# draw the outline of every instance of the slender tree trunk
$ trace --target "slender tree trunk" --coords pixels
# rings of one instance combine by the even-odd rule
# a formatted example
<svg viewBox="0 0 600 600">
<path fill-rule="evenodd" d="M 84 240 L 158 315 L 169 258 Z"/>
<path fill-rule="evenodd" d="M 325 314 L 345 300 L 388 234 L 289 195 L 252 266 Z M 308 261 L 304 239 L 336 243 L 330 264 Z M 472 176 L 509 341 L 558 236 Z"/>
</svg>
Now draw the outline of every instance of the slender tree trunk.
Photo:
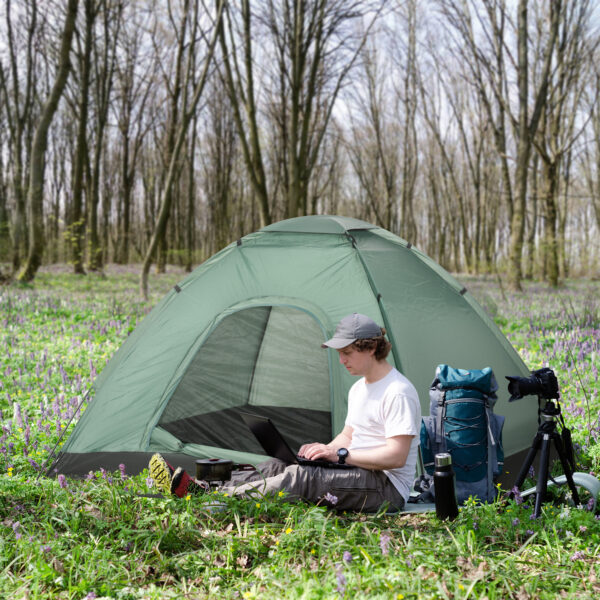
<svg viewBox="0 0 600 600">
<path fill-rule="evenodd" d="M 533 159 L 532 174 L 532 192 L 529 204 L 527 235 L 527 258 L 524 275 L 526 279 L 532 279 L 534 271 L 536 250 L 535 247 L 535 235 L 537 227 L 538 199 L 539 190 L 538 189 L 538 175 L 539 155 L 536 153 Z"/>
<path fill-rule="evenodd" d="M 196 194 L 195 175 L 195 166 L 197 119 L 198 118 L 194 117 L 192 127 L 192 133 L 190 143 L 188 174 L 188 204 L 186 228 L 186 257 L 185 268 L 186 272 L 191 272 L 193 267 L 194 253 L 195 212 L 195 198 Z"/>
<path fill-rule="evenodd" d="M 53 117 L 66 84 L 70 68 L 70 62 L 69 57 L 77 13 L 78 0 L 68 0 L 67 11 L 61 42 L 60 59 L 57 76 L 49 97 L 43 109 L 35 131 L 32 145 L 29 188 L 28 193 L 28 214 L 30 223 L 28 253 L 26 262 L 17 276 L 18 281 L 32 281 L 41 263 L 44 246 L 43 201 L 43 187 L 44 165 L 48 131 Z"/>
<path fill-rule="evenodd" d="M 73 199 L 72 221 L 70 225 L 71 257 L 74 273 L 79 274 L 85 274 L 83 253 L 84 249 L 84 242 L 83 238 L 85 218 L 83 210 L 84 170 L 88 155 L 87 132 L 92 42 L 93 27 L 96 14 L 94 4 L 95 0 L 84 0 L 85 20 L 84 49 L 81 66 L 79 113 L 79 119 L 77 131 L 73 184 Z"/>
<path fill-rule="evenodd" d="M 156 250 L 159 240 L 164 234 L 172 202 L 173 186 L 178 165 L 180 153 L 187 135 L 188 129 L 205 86 L 209 67 L 212 60 L 223 13 L 224 0 L 219 0 L 212 38 L 209 43 L 204 60 L 203 71 L 193 91 L 193 95 L 188 108 L 185 104 L 182 119 L 177 131 L 176 141 L 171 155 L 167 174 L 162 192 L 158 217 L 154 232 L 144 258 L 140 280 L 140 289 L 142 297 L 146 300 L 148 299 L 148 275 L 153 256 Z"/>
<path fill-rule="evenodd" d="M 557 204 L 558 182 L 557 180 L 558 168 L 556 161 L 543 162 L 542 169 L 544 185 L 543 197 L 544 201 L 544 259 L 546 266 L 546 278 L 552 287 L 557 288 L 559 284 L 559 269 L 557 235 L 557 223 L 558 217 Z"/>
</svg>

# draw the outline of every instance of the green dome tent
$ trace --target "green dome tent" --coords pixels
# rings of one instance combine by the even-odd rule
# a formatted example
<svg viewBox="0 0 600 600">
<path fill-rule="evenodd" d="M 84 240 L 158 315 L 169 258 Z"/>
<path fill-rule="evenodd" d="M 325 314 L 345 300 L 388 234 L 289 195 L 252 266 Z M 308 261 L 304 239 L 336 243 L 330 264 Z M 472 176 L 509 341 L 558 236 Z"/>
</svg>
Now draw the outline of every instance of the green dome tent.
<svg viewBox="0 0 600 600">
<path fill-rule="evenodd" d="M 238 409 L 271 417 L 293 448 L 307 441 L 329 441 L 344 425 L 347 392 L 355 379 L 340 365 L 336 351 L 322 349 L 320 344 L 332 335 L 338 320 L 352 312 L 364 313 L 385 326 L 393 348 L 390 360 L 417 386 L 424 415 L 429 414 L 428 388 L 439 363 L 465 368 L 492 367 L 501 386 L 495 412 L 507 416 L 503 442 L 507 458 L 527 448 L 536 429 L 537 408 L 532 401 L 509 404 L 503 376 L 530 374 L 518 354 L 467 291 L 436 263 L 402 239 L 385 230 L 356 219 L 331 216 L 309 216 L 278 222 L 241 238 L 210 258 L 171 290 L 132 333 L 94 382 L 94 397 L 62 449 L 50 471 L 78 476 L 101 467 L 113 471 L 122 462 L 130 473 L 141 472 L 153 452 L 162 452 L 168 460 L 193 470 L 195 458 L 226 458 L 243 463 L 256 463 L 265 459 L 261 448 L 240 419 Z"/>
</svg>

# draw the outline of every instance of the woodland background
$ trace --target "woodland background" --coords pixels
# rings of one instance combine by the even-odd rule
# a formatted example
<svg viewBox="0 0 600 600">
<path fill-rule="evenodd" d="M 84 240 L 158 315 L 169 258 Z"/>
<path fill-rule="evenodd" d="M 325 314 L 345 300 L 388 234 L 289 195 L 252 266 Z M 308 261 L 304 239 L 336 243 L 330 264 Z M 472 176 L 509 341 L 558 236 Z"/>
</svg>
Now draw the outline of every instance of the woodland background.
<svg viewBox="0 0 600 600">
<path fill-rule="evenodd" d="M 140 263 L 140 290 L 146 295 L 149 265 L 179 264 L 189 269 L 238 237 L 278 220 L 308 214 L 339 214 L 361 218 L 393 231 L 454 272 L 502 274 L 517 291 L 524 278 L 539 278 L 557 287 L 568 276 L 598 276 L 600 260 L 600 39 L 598 3 L 588 0 L 50 0 L 5 0 L 0 7 L 0 206 L 0 278 L 31 281 L 42 263 L 70 262 L 75 273 L 101 271 L 107 263 Z"/>
</svg>

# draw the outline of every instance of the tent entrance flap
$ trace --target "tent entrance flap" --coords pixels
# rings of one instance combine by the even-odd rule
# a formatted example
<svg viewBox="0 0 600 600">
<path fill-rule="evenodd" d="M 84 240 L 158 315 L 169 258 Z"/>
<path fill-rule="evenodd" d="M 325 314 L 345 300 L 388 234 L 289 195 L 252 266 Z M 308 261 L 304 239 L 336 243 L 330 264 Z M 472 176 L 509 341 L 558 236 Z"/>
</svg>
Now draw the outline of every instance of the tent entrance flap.
<svg viewBox="0 0 600 600">
<path fill-rule="evenodd" d="M 330 381 L 327 353 L 320 346 L 324 332 L 315 317 L 303 310 L 289 306 L 252 306 L 227 315 L 215 327 L 193 358 L 164 410 L 158 425 L 184 443 L 207 445 L 261 454 L 262 450 L 239 417 L 240 410 L 267 416 L 273 420 L 294 448 L 308 441 L 327 441 L 331 440 Z"/>
</svg>

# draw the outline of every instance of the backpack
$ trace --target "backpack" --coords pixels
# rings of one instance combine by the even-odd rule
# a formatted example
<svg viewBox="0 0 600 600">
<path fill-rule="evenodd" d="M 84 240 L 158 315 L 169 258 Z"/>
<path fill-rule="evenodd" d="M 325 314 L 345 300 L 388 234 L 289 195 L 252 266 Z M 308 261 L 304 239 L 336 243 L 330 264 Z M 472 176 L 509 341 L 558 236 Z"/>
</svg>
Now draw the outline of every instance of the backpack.
<svg viewBox="0 0 600 600">
<path fill-rule="evenodd" d="M 492 501 L 497 495 L 495 481 L 502 472 L 504 457 L 502 445 L 502 432 L 504 417 L 493 413 L 498 386 L 491 368 L 487 367 L 481 370 L 467 370 L 454 368 L 443 364 L 437 367 L 435 378 L 430 388 L 430 416 L 422 419 L 420 437 L 421 449 L 425 470 L 431 476 L 434 471 L 434 455 L 440 452 L 448 452 L 452 455 L 457 501 L 462 503 L 472 496 L 483 502 Z M 435 494 L 430 481 L 423 486 Z"/>
</svg>

